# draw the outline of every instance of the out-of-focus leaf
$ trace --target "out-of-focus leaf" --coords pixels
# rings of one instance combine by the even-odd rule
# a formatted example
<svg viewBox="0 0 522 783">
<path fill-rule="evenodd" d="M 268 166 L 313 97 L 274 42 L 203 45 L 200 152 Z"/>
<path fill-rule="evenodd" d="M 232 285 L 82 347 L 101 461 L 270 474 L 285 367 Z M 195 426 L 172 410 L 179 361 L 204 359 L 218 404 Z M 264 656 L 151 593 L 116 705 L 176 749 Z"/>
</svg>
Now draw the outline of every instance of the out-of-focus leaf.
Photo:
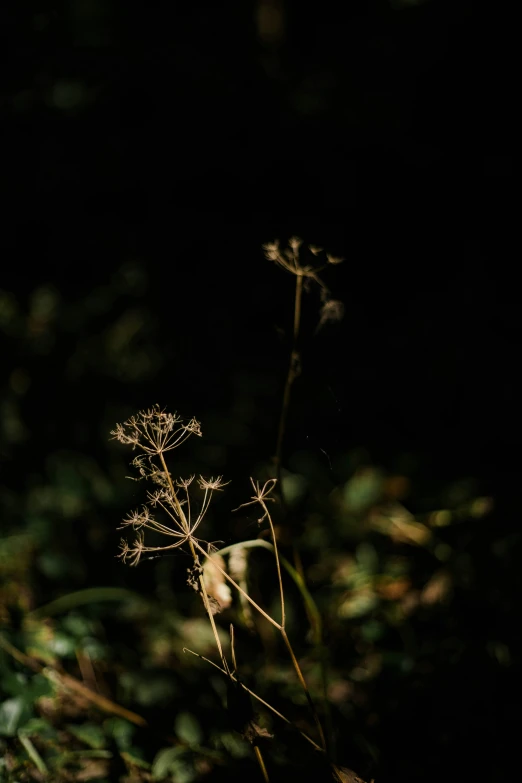
<svg viewBox="0 0 522 783">
<path fill-rule="evenodd" d="M 338 611 L 339 616 L 345 618 L 352 618 L 361 617 L 367 614 L 377 606 L 379 601 L 378 597 L 370 590 L 351 593 L 340 605 Z"/>
<path fill-rule="evenodd" d="M 353 513 L 361 513 L 379 500 L 381 496 L 383 487 L 383 477 L 381 473 L 372 467 L 368 467 L 358 470 L 352 478 L 345 484 L 343 494 L 343 503 L 346 510 Z"/>
<path fill-rule="evenodd" d="M 15 736 L 17 730 L 20 725 L 28 716 L 29 710 L 25 701 L 21 696 L 18 696 L 7 700 L 0 704 L 0 736 Z"/>
<path fill-rule="evenodd" d="M 133 735 L 135 734 L 135 727 L 129 722 L 121 718 L 113 717 L 104 721 L 104 730 L 108 736 L 113 738 L 120 750 L 127 750 L 131 747 Z"/>
<path fill-rule="evenodd" d="M 304 496 L 307 490 L 307 481 L 305 477 L 294 473 L 285 472 L 281 482 L 283 495 L 287 504 L 291 507 L 295 506 Z"/>
<path fill-rule="evenodd" d="M 107 740 L 102 728 L 96 724 L 90 723 L 83 723 L 76 725 L 68 725 L 67 728 L 70 733 L 82 742 L 93 749 L 98 750 L 103 748 L 107 745 Z"/>
<path fill-rule="evenodd" d="M 120 679 L 120 683 L 124 689 L 126 699 L 134 699 L 137 703 L 146 707 L 150 706 L 165 705 L 172 701 L 177 692 L 177 687 L 173 679 L 165 673 L 156 673 L 141 671 L 139 672 L 125 672 Z"/>
<path fill-rule="evenodd" d="M 432 531 L 425 525 L 415 520 L 412 514 L 399 503 L 390 503 L 373 511 L 369 517 L 369 523 L 371 528 L 388 536 L 394 541 L 402 543 L 407 543 L 420 546 L 424 546 L 429 543 L 432 537 Z"/>
<path fill-rule="evenodd" d="M 175 731 L 180 740 L 190 745 L 198 745 L 202 742 L 203 736 L 199 722 L 192 713 L 186 712 L 182 712 L 177 715 L 175 721 Z"/>
<path fill-rule="evenodd" d="M 32 742 L 28 736 L 22 732 L 18 732 L 18 738 L 32 762 L 44 778 L 47 777 L 48 771 L 45 763 Z"/>
<path fill-rule="evenodd" d="M 439 570 L 433 574 L 421 592 L 420 599 L 421 603 L 428 605 L 443 602 L 448 596 L 451 590 L 452 584 L 452 579 L 450 574 L 445 570 Z"/>
<path fill-rule="evenodd" d="M 182 755 L 186 752 L 186 748 L 177 746 L 177 747 L 164 748 L 157 753 L 152 765 L 152 776 L 154 780 L 161 780 L 176 770 L 177 763 Z"/>
<path fill-rule="evenodd" d="M 376 590 L 381 598 L 391 601 L 399 600 L 408 592 L 411 586 L 411 580 L 404 578 L 399 578 L 395 579 L 384 576 L 379 579 L 376 586 Z"/>
<path fill-rule="evenodd" d="M 46 739 L 55 741 L 57 737 L 57 732 L 54 726 L 45 719 L 43 718 L 32 718 L 26 722 L 19 731 L 30 736 L 34 736 L 37 735 Z"/>
<path fill-rule="evenodd" d="M 216 744 L 223 746 L 228 753 L 234 758 L 244 758 L 250 754 L 250 750 L 248 745 L 239 735 L 228 732 L 224 732 L 220 734 Z"/>
</svg>

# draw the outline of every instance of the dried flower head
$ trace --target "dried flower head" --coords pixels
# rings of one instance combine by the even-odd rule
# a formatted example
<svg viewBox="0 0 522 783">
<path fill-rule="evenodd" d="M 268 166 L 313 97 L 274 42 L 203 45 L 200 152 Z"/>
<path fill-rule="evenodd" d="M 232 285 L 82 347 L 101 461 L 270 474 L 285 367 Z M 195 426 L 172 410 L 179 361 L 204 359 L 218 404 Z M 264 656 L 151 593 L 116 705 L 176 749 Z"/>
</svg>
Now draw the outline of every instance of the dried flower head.
<svg viewBox="0 0 522 783">
<path fill-rule="evenodd" d="M 230 482 L 222 482 L 222 475 L 215 478 L 206 479 L 201 476 L 198 480 L 199 485 L 202 490 L 209 491 L 219 491 Z"/>
<path fill-rule="evenodd" d="M 164 453 L 178 447 L 192 434 L 201 436 L 200 423 L 194 418 L 185 423 L 177 414 L 168 413 L 157 405 L 148 410 L 141 411 L 136 415 L 131 417 L 122 424 L 117 424 L 111 434 L 113 438 L 126 445 L 130 445 L 134 448 L 139 448 L 149 455 Z M 144 461 L 136 462 L 140 469 L 145 470 Z"/>
<path fill-rule="evenodd" d="M 330 321 L 341 320 L 344 311 L 342 303 L 332 299 L 328 288 L 320 277 L 320 273 L 330 265 L 336 265 L 342 262 L 344 258 L 325 253 L 322 248 L 315 245 L 308 245 L 308 251 L 310 263 L 303 263 L 302 257 L 302 240 L 294 236 L 289 240 L 287 249 L 282 249 L 278 240 L 262 245 L 267 259 L 273 261 L 278 265 L 298 278 L 297 283 L 303 286 L 308 291 L 314 283 L 320 288 L 323 305 L 317 330 Z M 294 332 L 299 318 L 296 312 L 294 323 Z M 325 260 L 320 264 L 318 257 L 323 254 Z M 299 305 L 295 305 L 298 311 Z"/>
<path fill-rule="evenodd" d="M 139 532 L 132 546 L 122 539 L 120 557 L 131 565 L 137 565 L 144 552 L 161 552 L 180 547 L 189 542 L 203 544 L 195 535 L 196 531 L 208 510 L 213 492 L 222 489 L 226 484 L 219 478 L 206 480 L 202 476 L 198 480 L 198 485 L 204 496 L 197 505 L 198 511 L 194 511 L 196 504 L 189 491 L 194 477 L 176 482 L 179 493 L 170 488 L 162 488 L 148 493 L 147 505 L 138 510 L 131 512 L 123 521 L 121 527 L 131 527 Z M 144 532 L 147 528 L 175 540 L 171 543 L 161 546 L 146 546 L 144 542 Z M 165 521 L 161 521 L 151 512 L 149 507 L 160 509 L 166 516 Z"/>
<path fill-rule="evenodd" d="M 342 263 L 344 260 L 344 258 L 330 255 L 331 254 L 327 254 L 327 261 L 329 264 L 336 265 Z"/>
<path fill-rule="evenodd" d="M 317 332 L 325 324 L 331 322 L 337 322 L 343 319 L 344 313 L 344 305 L 340 300 L 327 299 L 323 304 L 321 309 L 319 322 L 317 328 Z"/>
<path fill-rule="evenodd" d="M 140 559 L 142 552 L 147 549 L 144 545 L 144 536 L 142 532 L 139 532 L 131 548 L 125 539 L 121 539 L 120 544 L 121 553 L 117 556 L 121 557 L 124 562 L 128 562 L 132 566 L 137 565 Z"/>
<path fill-rule="evenodd" d="M 147 506 L 143 506 L 141 510 L 136 510 L 130 513 L 127 517 L 123 519 L 119 529 L 130 526 L 134 529 L 137 530 L 152 522 L 152 517 Z"/>
<path fill-rule="evenodd" d="M 256 504 L 260 504 L 264 512 L 263 516 L 257 521 L 260 525 L 268 515 L 268 511 L 266 507 L 266 502 L 276 500 L 269 495 L 277 484 L 277 479 L 273 478 L 266 481 L 262 487 L 261 486 L 259 481 L 255 481 L 251 476 L 250 480 L 254 491 L 254 494 L 249 501 L 240 505 L 235 511 L 239 510 L 241 508 Z"/>
<path fill-rule="evenodd" d="M 132 546 L 122 539 L 119 557 L 132 565 L 137 565 L 144 552 L 158 552 L 180 547 L 186 544 L 202 546 L 195 534 L 209 508 L 213 492 L 221 490 L 226 485 L 221 476 L 208 478 L 198 477 L 196 489 L 197 498 L 191 496 L 193 489 L 194 476 L 174 481 L 168 469 L 163 455 L 181 444 L 192 434 L 201 435 L 200 424 L 195 418 L 186 423 L 177 415 L 168 413 L 157 406 L 140 412 L 115 428 L 111 433 L 114 439 L 143 451 L 131 463 L 139 470 L 140 478 L 149 479 L 160 487 L 147 493 L 147 504 L 130 513 L 122 522 L 121 527 L 131 527 L 139 532 Z M 147 529 L 167 536 L 173 542 L 163 546 L 146 547 L 144 533 Z M 150 509 L 157 509 L 163 516 L 163 521 L 154 515 Z M 155 463 L 155 457 L 161 465 L 161 470 Z"/>
<path fill-rule="evenodd" d="M 273 261 L 287 271 L 295 275 L 307 278 L 316 282 L 323 289 L 327 289 L 323 282 L 317 275 L 330 264 L 340 264 L 344 259 L 325 253 L 326 259 L 322 266 L 317 267 L 314 260 L 324 252 L 322 248 L 311 244 L 307 248 L 312 257 L 310 260 L 313 263 L 303 263 L 301 257 L 301 248 L 303 241 L 299 238 L 294 236 L 290 238 L 287 249 L 281 249 L 279 241 L 277 240 L 267 243 L 262 246 L 267 259 Z"/>
</svg>

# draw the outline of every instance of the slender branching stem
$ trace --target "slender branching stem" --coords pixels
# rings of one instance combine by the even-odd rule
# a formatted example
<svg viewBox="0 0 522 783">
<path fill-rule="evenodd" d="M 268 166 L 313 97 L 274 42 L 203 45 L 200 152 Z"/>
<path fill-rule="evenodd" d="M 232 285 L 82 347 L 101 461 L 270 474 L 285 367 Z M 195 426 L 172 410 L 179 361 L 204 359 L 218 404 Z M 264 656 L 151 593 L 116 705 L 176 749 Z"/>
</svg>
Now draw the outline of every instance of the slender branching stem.
<svg viewBox="0 0 522 783">
<path fill-rule="evenodd" d="M 184 519 L 184 515 L 181 506 L 177 497 L 177 493 L 174 486 L 170 472 L 168 468 L 162 451 L 159 451 L 159 457 L 171 491 L 173 501 L 180 519 Z"/>
<path fill-rule="evenodd" d="M 300 730 L 285 716 L 270 704 L 263 699 L 250 689 L 233 674 L 229 670 L 228 672 L 217 664 L 209 659 L 187 648 L 183 648 L 183 652 L 188 652 L 213 666 L 236 683 L 251 696 L 287 724 L 295 728 L 304 739 L 317 751 L 324 752 L 324 748 L 319 745 L 310 737 L 304 732 Z"/>
<path fill-rule="evenodd" d="M 281 568 L 277 543 L 273 522 L 271 516 L 265 503 L 261 499 L 260 504 L 264 511 L 270 527 L 274 550 L 280 595 L 281 613 L 281 630 L 284 631 L 286 618 L 285 613 L 285 609 L 284 592 L 281 572 Z"/>
<path fill-rule="evenodd" d="M 282 565 L 296 585 L 303 599 L 311 625 L 312 636 L 319 656 L 322 678 L 324 705 L 327 727 L 330 727 L 331 721 L 329 706 L 327 696 L 327 686 L 326 653 L 322 635 L 322 621 L 320 612 L 302 577 L 286 558 L 279 554 L 279 559 Z M 232 544 L 219 550 L 219 554 L 223 557 L 229 554 L 236 549 L 241 548 L 249 549 L 254 548 L 260 548 L 269 550 L 275 555 L 274 545 L 262 539 L 254 539 L 252 540 Z M 332 733 L 330 729 L 326 736 Z"/>
<path fill-rule="evenodd" d="M 228 670 L 228 667 L 217 628 L 215 622 L 208 598 L 204 577 L 202 571 L 198 578 L 202 600 L 209 619 L 218 651 L 223 664 L 224 668 Z M 162 466 L 167 478 L 175 506 L 180 519 L 183 519 L 183 514 L 172 479 L 163 454 L 160 450 L 159 455 Z M 199 559 L 195 549 L 193 541 L 190 537 L 188 540 L 195 567 L 199 568 Z"/>
<path fill-rule="evenodd" d="M 315 722 L 318 733 L 320 737 L 322 747 L 326 751 L 326 741 L 322 725 L 309 690 L 294 652 L 285 630 L 281 628 L 281 634 L 290 655 L 293 666 L 304 692 Z"/>
<path fill-rule="evenodd" d="M 276 562 L 277 572 L 280 590 L 282 620 L 281 623 L 280 632 L 290 655 L 293 666 L 306 697 L 320 738 L 322 747 L 326 750 L 326 740 L 320 719 L 300 667 L 285 629 L 285 614 L 284 593 L 279 559 L 278 548 L 273 522 L 269 511 L 262 498 L 259 502 L 268 520 L 271 532 Z"/>
<path fill-rule="evenodd" d="M 276 476 L 278 480 L 280 494 L 284 502 L 281 480 L 282 454 L 284 438 L 290 402 L 292 386 L 299 372 L 299 362 L 300 358 L 298 348 L 298 344 L 301 319 L 301 309 L 303 285 L 303 275 L 298 273 L 295 276 L 296 280 L 293 327 L 292 345 L 289 366 L 285 384 L 277 437 L 275 461 Z"/>
</svg>

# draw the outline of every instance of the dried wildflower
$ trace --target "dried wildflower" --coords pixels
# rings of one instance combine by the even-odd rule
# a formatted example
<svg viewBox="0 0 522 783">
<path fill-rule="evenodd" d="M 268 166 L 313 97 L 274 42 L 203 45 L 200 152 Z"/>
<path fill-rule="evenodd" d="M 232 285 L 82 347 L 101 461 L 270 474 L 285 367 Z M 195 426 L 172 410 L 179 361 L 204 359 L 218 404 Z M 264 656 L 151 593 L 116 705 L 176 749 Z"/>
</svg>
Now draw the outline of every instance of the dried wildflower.
<svg viewBox="0 0 522 783">
<path fill-rule="evenodd" d="M 262 247 L 265 252 L 265 257 L 269 260 L 276 261 L 280 252 L 279 247 L 279 242 L 276 240 L 275 242 L 267 243 L 262 246 Z"/>
<path fill-rule="evenodd" d="M 317 327 L 317 331 L 323 327 L 325 323 L 341 321 L 344 315 L 344 304 L 338 300 L 329 299 L 323 303 L 320 313 L 320 319 Z"/>
<path fill-rule="evenodd" d="M 192 434 L 201 435 L 199 422 L 192 418 L 187 424 L 177 415 L 168 413 L 157 406 L 140 412 L 115 428 L 111 435 L 122 443 L 141 449 L 143 453 L 133 459 L 132 464 L 138 469 L 141 478 L 149 479 L 160 486 L 147 494 L 147 504 L 140 509 L 132 512 L 122 521 L 121 527 L 131 527 L 139 532 L 132 546 L 122 539 L 119 557 L 135 566 L 144 552 L 156 552 L 180 547 L 186 544 L 201 546 L 195 534 L 209 507 L 213 492 L 221 490 L 226 484 L 220 476 L 206 479 L 200 475 L 197 484 L 203 495 L 195 506 L 190 493 L 195 476 L 173 481 L 164 459 L 164 453 L 177 447 Z M 164 546 L 147 547 L 144 542 L 144 532 L 147 528 L 175 540 Z M 151 511 L 151 507 L 165 513 L 167 520 L 161 521 Z M 156 457 L 161 464 L 162 471 L 153 463 Z"/>
<path fill-rule="evenodd" d="M 190 485 L 193 481 L 195 477 L 195 475 L 193 475 L 186 479 L 181 479 L 181 478 L 176 481 L 176 485 L 181 488 L 187 490 Z"/>
<path fill-rule="evenodd" d="M 301 239 L 294 236 L 288 241 L 288 248 L 281 250 L 280 245 L 278 240 L 273 242 L 267 243 L 262 246 L 267 259 L 273 261 L 286 270 L 298 277 L 305 278 L 306 283 L 314 282 L 324 291 L 328 290 L 318 274 L 329 264 L 338 264 L 342 262 L 342 258 L 326 254 L 326 263 L 318 267 L 314 263 L 310 264 L 304 264 L 301 259 L 300 252 L 300 248 L 303 243 Z M 308 250 L 314 259 L 322 253 L 323 249 L 314 245 L 309 245 Z"/>
<path fill-rule="evenodd" d="M 235 510 L 258 503 L 261 505 L 265 512 L 262 517 L 258 521 L 260 525 L 268 515 L 265 505 L 266 501 L 274 501 L 275 499 L 269 496 L 277 483 L 277 479 L 273 478 L 266 481 L 262 488 L 260 487 L 260 483 L 252 478 L 250 478 L 251 483 L 254 490 L 254 495 L 252 496 L 250 501 L 242 504 Z"/>
<path fill-rule="evenodd" d="M 189 489 L 192 479 L 176 482 L 180 489 L 184 493 L 184 497 L 178 497 L 171 488 L 162 488 L 148 493 L 148 505 L 131 513 L 128 517 L 123 520 L 121 527 L 131 526 L 136 530 L 150 529 L 176 540 L 172 543 L 164 546 L 149 547 L 145 546 L 142 531 L 131 549 L 126 543 L 122 542 L 122 551 L 119 556 L 126 562 L 135 565 L 139 562 L 140 557 L 143 552 L 155 552 L 178 548 L 189 542 L 201 544 L 194 534 L 201 523 L 209 507 L 213 492 L 225 486 L 221 478 L 206 480 L 201 477 L 198 483 L 204 494 L 197 514 L 193 513 L 194 504 L 191 500 Z M 155 508 L 160 508 L 168 517 L 167 523 L 162 522 L 151 513 L 148 506 Z"/>
<path fill-rule="evenodd" d="M 147 507 L 143 506 L 140 512 L 137 510 L 130 513 L 128 517 L 122 520 L 122 524 L 119 529 L 124 527 L 131 526 L 136 530 L 141 528 L 152 522 L 152 517 Z"/>
<path fill-rule="evenodd" d="M 336 265 L 342 263 L 345 259 L 341 257 L 338 257 L 327 254 L 326 257 L 327 257 L 327 261 L 329 264 Z"/>
<path fill-rule="evenodd" d="M 129 562 L 129 565 L 133 566 L 138 564 L 143 551 L 149 551 L 149 549 L 144 546 L 144 535 L 140 530 L 131 548 L 124 539 L 121 540 L 120 545 L 121 551 L 119 555 L 124 562 Z"/>
<path fill-rule="evenodd" d="M 176 414 L 167 413 L 156 404 L 153 408 L 140 412 L 122 424 L 117 424 L 111 434 L 113 438 L 126 445 L 130 445 L 134 448 L 140 448 L 148 455 L 160 454 L 171 450 L 179 446 L 192 434 L 202 436 L 199 422 L 194 418 L 186 423 Z M 146 470 L 145 463 L 140 460 L 137 464 L 140 470 Z"/>
<path fill-rule="evenodd" d="M 289 239 L 289 246 L 295 254 L 297 252 L 303 241 L 303 240 L 298 237 L 294 236 Z"/>
<path fill-rule="evenodd" d="M 222 482 L 222 475 L 215 478 L 205 479 L 201 475 L 198 481 L 200 488 L 206 491 L 215 491 L 222 490 L 229 482 Z"/>
</svg>

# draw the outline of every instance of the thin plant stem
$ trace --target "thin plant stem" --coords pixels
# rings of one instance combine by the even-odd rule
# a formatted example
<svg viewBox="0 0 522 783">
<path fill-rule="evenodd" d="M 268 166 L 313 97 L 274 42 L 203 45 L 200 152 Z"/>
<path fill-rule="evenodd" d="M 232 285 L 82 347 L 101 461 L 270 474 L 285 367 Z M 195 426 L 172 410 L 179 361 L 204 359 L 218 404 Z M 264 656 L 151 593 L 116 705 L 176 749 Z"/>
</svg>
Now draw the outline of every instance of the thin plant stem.
<svg viewBox="0 0 522 783">
<path fill-rule="evenodd" d="M 230 677 L 232 681 L 238 683 L 246 692 L 286 723 L 296 729 L 302 737 L 318 751 L 324 754 L 325 750 L 310 737 L 304 732 L 300 730 L 286 717 L 271 705 L 251 690 L 243 683 L 235 677 L 232 673 L 228 672 L 217 664 L 209 659 L 187 648 L 183 648 L 183 652 L 188 652 L 213 666 L 226 676 Z"/>
<path fill-rule="evenodd" d="M 314 644 L 318 646 L 322 643 L 322 622 L 319 610 L 314 600 L 300 574 L 285 557 L 279 554 L 279 559 L 281 564 L 294 582 L 302 597 L 306 608 L 313 636 Z M 248 549 L 253 548 L 262 548 L 274 553 L 274 548 L 271 543 L 262 539 L 254 539 L 229 545 L 219 550 L 217 554 L 223 557 L 227 555 L 234 550 L 242 548 Z"/>
<path fill-rule="evenodd" d="M 174 485 L 164 457 L 163 452 L 160 451 L 158 452 L 163 469 L 166 475 L 176 508 L 176 511 L 181 519 L 183 519 L 184 515 L 177 497 L 177 493 L 174 487 Z"/>
<path fill-rule="evenodd" d="M 254 751 L 265 783 L 270 783 L 270 781 L 261 751 L 258 745 L 256 743 L 254 746 Z"/>
<path fill-rule="evenodd" d="M 199 576 L 199 580 L 202 599 L 210 622 L 220 657 L 225 668 L 228 669 L 228 667 L 219 636 L 212 611 L 209 602 L 203 575 L 202 572 Z M 193 542 L 189 538 L 190 548 L 197 568 L 199 564 L 199 559 L 194 548 Z"/>
<path fill-rule="evenodd" d="M 266 505 L 263 501 L 259 502 L 264 511 L 269 523 L 273 542 L 274 552 L 280 593 L 281 613 L 281 628 L 284 632 L 286 616 L 285 615 L 285 610 L 284 593 L 279 556 L 275 532 L 273 522 L 270 514 Z"/>
<path fill-rule="evenodd" d="M 288 371 L 285 383 L 282 406 L 279 423 L 276 446 L 275 463 L 276 476 L 278 480 L 280 494 L 284 504 L 284 498 L 281 480 L 282 452 L 292 388 L 294 381 L 298 374 L 299 361 L 298 342 L 301 318 L 301 309 L 303 285 L 303 274 L 296 273 L 296 280 L 293 327 L 292 346 Z"/>
<path fill-rule="evenodd" d="M 327 738 L 332 736 L 332 722 L 327 693 L 327 671 L 326 650 L 322 636 L 322 619 L 318 608 L 301 575 L 284 556 L 279 555 L 280 563 L 294 582 L 302 597 L 310 623 L 313 641 L 318 654 L 323 688 L 323 705 L 327 730 L 326 734 Z M 246 549 L 255 548 L 261 548 L 266 549 L 274 553 L 274 548 L 271 543 L 262 539 L 254 539 L 249 541 L 236 543 L 219 550 L 219 554 L 223 557 L 235 550 L 242 547 Z"/>
<path fill-rule="evenodd" d="M 282 619 L 280 631 L 291 658 L 296 673 L 300 683 L 304 691 L 320 737 L 322 746 L 326 751 L 326 741 L 321 722 L 309 690 L 294 652 L 285 630 L 285 615 L 284 594 L 279 559 L 277 542 L 273 522 L 269 511 L 264 501 L 260 500 L 260 504 L 268 520 L 271 532 L 280 590 Z"/>
<path fill-rule="evenodd" d="M 294 652 L 285 630 L 281 628 L 281 634 L 289 653 L 298 678 L 306 697 L 318 731 L 323 749 L 326 750 L 326 741 L 322 725 L 309 690 Z"/>
<path fill-rule="evenodd" d="M 200 571 L 198 578 L 202 600 L 209 619 L 218 651 L 224 667 L 228 670 L 228 665 L 224 654 L 212 611 L 208 599 L 204 577 L 202 571 Z M 181 520 L 183 517 L 183 512 L 179 503 L 172 479 L 162 452 L 160 450 L 159 454 L 163 469 L 166 475 L 176 507 L 176 510 Z M 198 556 L 195 550 L 193 541 L 190 537 L 188 540 L 195 567 L 199 569 L 200 565 Z"/>
<path fill-rule="evenodd" d="M 304 691 L 317 728 L 323 749 L 326 749 L 326 742 L 322 725 L 307 685 L 292 647 L 285 630 L 284 592 L 282 582 L 277 543 L 275 533 L 271 516 L 266 505 L 262 499 L 258 500 L 269 522 L 273 541 L 273 548 L 276 559 L 278 578 L 280 590 L 282 615 L 282 624 L 278 623 L 259 606 L 224 570 L 213 561 L 201 546 L 195 541 L 195 545 L 213 564 L 238 591 L 275 627 L 279 630 L 282 636 L 290 655 L 291 661 L 299 681 Z"/>
</svg>

